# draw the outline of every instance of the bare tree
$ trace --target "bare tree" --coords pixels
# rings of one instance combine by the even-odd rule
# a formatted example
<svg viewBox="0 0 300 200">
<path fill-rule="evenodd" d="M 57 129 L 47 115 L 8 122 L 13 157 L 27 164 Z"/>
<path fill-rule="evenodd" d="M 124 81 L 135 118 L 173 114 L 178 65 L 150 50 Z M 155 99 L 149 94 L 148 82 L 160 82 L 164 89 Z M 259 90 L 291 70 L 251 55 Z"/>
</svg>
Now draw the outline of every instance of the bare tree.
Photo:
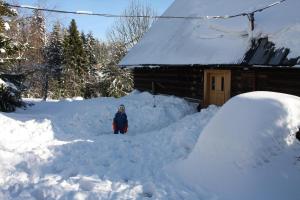
<svg viewBox="0 0 300 200">
<path fill-rule="evenodd" d="M 126 52 L 136 44 L 143 36 L 148 30 L 153 23 L 154 19 L 148 16 L 154 16 L 155 12 L 153 8 L 147 4 L 143 4 L 138 0 L 132 0 L 128 8 L 124 10 L 123 15 L 125 16 L 116 20 L 115 23 L 109 31 L 107 36 L 109 41 L 108 44 L 108 59 L 104 64 L 102 70 L 103 77 L 102 83 L 106 88 L 108 96 L 112 96 L 119 97 L 125 95 L 133 89 L 133 81 L 131 71 L 126 69 L 122 69 L 117 66 L 121 59 L 125 56 Z"/>
<path fill-rule="evenodd" d="M 126 48 L 129 49 L 133 47 L 143 36 L 145 32 L 147 32 L 154 20 L 153 18 L 145 17 L 126 17 L 122 18 L 119 18 L 108 32 L 108 38 L 112 43 L 119 42 L 125 44 Z M 155 11 L 151 6 L 147 4 L 143 4 L 138 0 L 132 0 L 128 8 L 124 10 L 123 15 L 126 16 L 154 16 L 156 12 Z"/>
</svg>

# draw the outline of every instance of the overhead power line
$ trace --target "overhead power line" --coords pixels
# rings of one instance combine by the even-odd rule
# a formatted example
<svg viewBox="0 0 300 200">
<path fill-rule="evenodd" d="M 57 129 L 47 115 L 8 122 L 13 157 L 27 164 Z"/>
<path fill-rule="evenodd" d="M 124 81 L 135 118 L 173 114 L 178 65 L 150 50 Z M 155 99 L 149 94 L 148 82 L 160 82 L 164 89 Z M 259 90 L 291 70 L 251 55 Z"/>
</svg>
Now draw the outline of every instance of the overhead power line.
<svg viewBox="0 0 300 200">
<path fill-rule="evenodd" d="M 228 19 L 237 17 L 246 16 L 248 17 L 249 21 L 254 21 L 254 14 L 257 12 L 262 12 L 262 11 L 287 1 L 288 0 L 280 0 L 262 8 L 254 10 L 255 11 L 241 13 L 233 15 L 213 16 L 156 16 L 136 15 L 120 15 L 116 14 L 100 13 L 96 13 L 89 11 L 70 11 L 54 9 L 43 8 L 27 5 L 18 5 L 6 3 L 6 5 L 13 8 L 17 8 L 33 10 L 37 10 L 41 11 L 58 13 L 67 14 L 82 15 L 97 16 L 101 17 L 118 18 L 144 18 L 165 19 L 182 19 L 199 20 L 220 19 Z"/>
</svg>

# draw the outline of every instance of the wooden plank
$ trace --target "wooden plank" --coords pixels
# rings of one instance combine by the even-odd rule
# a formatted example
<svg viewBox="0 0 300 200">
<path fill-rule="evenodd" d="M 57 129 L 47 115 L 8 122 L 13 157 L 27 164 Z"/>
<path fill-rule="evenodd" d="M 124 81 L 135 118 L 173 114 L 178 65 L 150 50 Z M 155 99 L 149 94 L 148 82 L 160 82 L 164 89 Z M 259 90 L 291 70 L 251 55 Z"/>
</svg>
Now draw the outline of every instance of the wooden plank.
<svg viewBox="0 0 300 200">
<path fill-rule="evenodd" d="M 194 83 L 194 84 L 198 82 L 201 83 L 202 81 L 202 77 L 197 79 L 191 79 L 193 78 L 187 79 L 183 79 L 182 77 L 178 78 L 168 78 L 164 77 L 160 78 L 156 77 L 151 78 L 147 77 L 139 78 L 141 77 L 134 77 L 134 81 L 150 81 L 162 83 L 162 82 L 167 83 L 174 83 L 172 84 L 180 83 L 178 84 L 185 83 L 190 83 L 188 84 Z"/>
<path fill-rule="evenodd" d="M 205 70 L 204 73 L 204 96 L 203 94 L 204 100 L 204 106 L 206 106 L 212 103 L 213 102 L 217 104 L 222 104 L 220 103 L 226 101 L 230 98 L 231 94 L 231 71 L 229 70 Z M 211 82 L 211 76 L 217 77 L 216 78 L 216 85 L 217 83 L 215 90 L 211 90 L 210 80 Z M 224 79 L 224 91 L 217 92 L 217 89 L 221 86 L 217 84 L 221 84 L 221 77 L 225 78 Z M 214 97 L 214 100 L 210 99 Z M 217 96 L 212 96 L 214 94 Z M 222 95 L 222 99 L 221 97 Z"/>
</svg>

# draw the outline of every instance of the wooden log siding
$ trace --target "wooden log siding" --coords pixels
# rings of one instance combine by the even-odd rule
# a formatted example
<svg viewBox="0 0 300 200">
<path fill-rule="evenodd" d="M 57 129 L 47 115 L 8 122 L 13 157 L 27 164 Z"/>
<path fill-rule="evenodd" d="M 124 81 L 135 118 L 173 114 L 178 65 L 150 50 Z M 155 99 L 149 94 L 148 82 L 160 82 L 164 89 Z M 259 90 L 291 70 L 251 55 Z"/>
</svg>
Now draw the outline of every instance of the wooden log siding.
<svg viewBox="0 0 300 200">
<path fill-rule="evenodd" d="M 153 68 L 142 68 L 134 70 L 134 84 L 136 89 L 143 91 L 147 91 L 151 92 L 152 88 L 152 81 L 156 82 L 156 93 L 173 95 L 181 97 L 187 97 L 200 100 L 203 100 L 204 88 L 203 82 L 205 69 L 211 69 L 214 67 L 190 67 L 192 66 L 175 67 L 169 66 L 171 67 Z M 285 93 L 300 96 L 300 68 L 292 67 L 247 67 L 237 66 L 233 67 L 226 66 L 215 68 L 216 69 L 224 69 L 231 70 L 231 96 L 233 96 L 247 92 L 256 91 L 271 91 Z"/>
<path fill-rule="evenodd" d="M 155 92 L 159 94 L 166 94 L 173 95 L 181 97 L 187 97 L 195 99 L 199 99 L 199 100 L 203 98 L 203 69 L 196 68 L 190 67 L 171 67 L 167 68 L 150 68 L 134 69 L 134 87 L 139 90 L 144 91 L 151 91 L 152 87 L 152 82 L 156 83 L 155 84 Z"/>
<path fill-rule="evenodd" d="M 272 91 L 290 94 L 298 96 L 300 96 L 300 69 L 297 70 L 293 69 L 282 69 L 280 70 L 276 70 L 272 71 L 270 70 L 266 70 L 258 71 L 256 80 L 257 82 L 257 90 L 261 90 Z"/>
<path fill-rule="evenodd" d="M 242 93 L 254 91 L 271 91 L 285 93 L 300 96 L 300 68 L 291 68 L 283 67 L 285 68 L 268 67 L 263 68 L 251 68 L 247 70 L 239 69 L 232 69 L 231 92 L 231 97 Z"/>
<path fill-rule="evenodd" d="M 235 70 L 231 70 L 231 96 L 233 96 L 244 93 L 254 91 L 256 90 L 256 76 L 255 71 L 250 70 L 236 69 Z"/>
</svg>

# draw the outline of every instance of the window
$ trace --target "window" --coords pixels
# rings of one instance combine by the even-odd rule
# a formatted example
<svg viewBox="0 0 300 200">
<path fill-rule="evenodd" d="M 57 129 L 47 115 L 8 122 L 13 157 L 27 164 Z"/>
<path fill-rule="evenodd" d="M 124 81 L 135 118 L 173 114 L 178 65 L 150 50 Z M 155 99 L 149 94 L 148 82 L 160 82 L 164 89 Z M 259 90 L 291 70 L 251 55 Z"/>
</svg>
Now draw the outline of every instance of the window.
<svg viewBox="0 0 300 200">
<path fill-rule="evenodd" d="M 215 76 L 212 76 L 211 83 L 211 89 L 214 90 L 215 90 Z"/>
</svg>

